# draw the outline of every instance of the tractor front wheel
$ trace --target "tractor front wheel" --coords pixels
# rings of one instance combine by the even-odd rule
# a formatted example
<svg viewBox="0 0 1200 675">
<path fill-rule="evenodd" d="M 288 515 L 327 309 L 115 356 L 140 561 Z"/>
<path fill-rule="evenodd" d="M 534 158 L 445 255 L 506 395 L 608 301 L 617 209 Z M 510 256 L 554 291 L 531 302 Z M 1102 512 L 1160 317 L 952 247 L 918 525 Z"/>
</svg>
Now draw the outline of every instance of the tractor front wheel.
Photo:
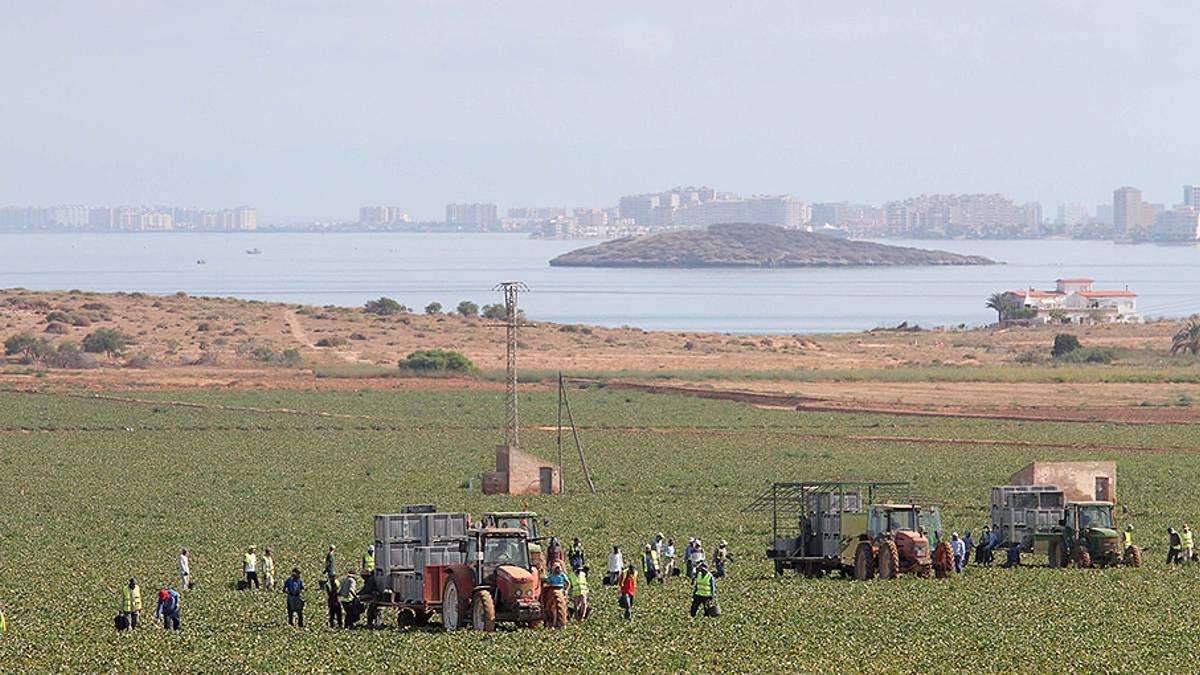
<svg viewBox="0 0 1200 675">
<path fill-rule="evenodd" d="M 878 570 L 880 579 L 889 580 L 897 577 L 899 570 L 899 558 L 897 546 L 893 540 L 885 540 L 880 543 L 878 553 Z"/>
<path fill-rule="evenodd" d="M 553 589 L 546 592 L 543 596 L 545 603 L 543 608 L 544 626 L 551 628 L 562 628 L 566 626 L 568 618 L 568 601 L 564 592 L 560 589 Z"/>
<path fill-rule="evenodd" d="M 1142 562 L 1142 555 L 1139 547 L 1135 545 L 1131 545 L 1125 549 L 1124 562 L 1125 564 L 1131 567 L 1140 567 Z"/>
<path fill-rule="evenodd" d="M 459 594 L 454 580 L 451 578 L 446 580 L 446 584 L 443 590 L 441 611 L 444 627 L 448 630 L 456 630 L 465 626 L 466 622 L 466 608 L 460 600 Z"/>
<path fill-rule="evenodd" d="M 866 542 L 860 542 L 855 552 L 854 579 L 864 581 L 869 580 L 874 577 L 875 571 L 875 555 L 870 543 Z"/>
<path fill-rule="evenodd" d="M 495 610 L 494 601 L 490 592 L 481 588 L 475 592 L 471 603 L 472 625 L 473 629 L 484 632 L 493 632 L 495 628 Z"/>
</svg>

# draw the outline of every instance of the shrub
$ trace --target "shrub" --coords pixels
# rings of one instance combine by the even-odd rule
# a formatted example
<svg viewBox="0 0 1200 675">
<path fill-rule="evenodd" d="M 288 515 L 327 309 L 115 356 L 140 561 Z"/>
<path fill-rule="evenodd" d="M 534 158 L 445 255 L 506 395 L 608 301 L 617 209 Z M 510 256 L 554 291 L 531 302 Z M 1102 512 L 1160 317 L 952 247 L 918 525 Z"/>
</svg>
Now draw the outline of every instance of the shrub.
<svg viewBox="0 0 1200 675">
<path fill-rule="evenodd" d="M 507 319 L 507 310 L 505 306 L 497 303 L 498 304 L 488 304 L 483 307 L 481 313 L 482 317 L 486 319 L 502 321 Z"/>
<path fill-rule="evenodd" d="M 298 350 L 294 349 L 285 349 L 281 354 L 280 359 L 284 366 L 297 367 L 303 365 L 303 359 Z"/>
<path fill-rule="evenodd" d="M 461 316 L 468 317 L 477 316 L 479 311 L 478 305 L 468 300 L 463 300 L 458 305 L 456 310 Z"/>
<path fill-rule="evenodd" d="M 48 365 L 59 368 L 72 369 L 79 369 L 94 368 L 98 365 L 93 357 L 83 352 L 77 344 L 70 342 L 64 342 L 59 344 L 58 348 L 47 360 Z"/>
<path fill-rule="evenodd" d="M 1089 348 L 1082 347 L 1063 354 L 1055 359 L 1059 361 L 1067 363 L 1098 363 L 1105 364 L 1110 363 L 1116 359 L 1119 355 L 1117 350 L 1109 348 Z"/>
<path fill-rule="evenodd" d="M 436 349 L 430 350 L 419 350 L 411 353 L 399 363 L 400 369 L 427 372 L 451 372 L 462 373 L 473 372 L 477 369 L 470 360 L 459 352 Z"/>
<path fill-rule="evenodd" d="M 72 323 L 72 316 L 67 312 L 60 310 L 56 310 L 47 314 L 44 321 L 49 322 Z"/>
<path fill-rule="evenodd" d="M 27 332 L 8 337 L 4 344 L 6 356 L 20 356 L 29 363 L 44 355 L 50 344 L 44 339 L 35 337 Z"/>
<path fill-rule="evenodd" d="M 441 313 L 442 309 L 442 305 L 438 302 L 435 301 L 428 304 L 424 309 L 425 314 L 429 315 Z"/>
<path fill-rule="evenodd" d="M 86 336 L 83 341 L 83 351 L 90 353 L 104 353 L 111 357 L 124 351 L 130 342 L 129 336 L 116 329 L 99 329 Z"/>
<path fill-rule="evenodd" d="M 358 332 L 352 332 L 348 337 L 350 340 L 361 341 L 368 340 L 367 336 L 362 333 Z"/>
<path fill-rule="evenodd" d="M 369 301 L 364 305 L 364 311 L 381 316 L 386 316 L 410 312 L 409 308 L 388 297 L 381 297 L 377 299 Z"/>
<path fill-rule="evenodd" d="M 69 332 L 69 328 L 62 323 L 55 321 L 47 324 L 44 332 L 51 334 L 66 334 Z"/>
<path fill-rule="evenodd" d="M 347 345 L 347 339 L 339 336 L 328 337 L 322 338 L 315 343 L 315 347 L 337 347 Z"/>
<path fill-rule="evenodd" d="M 151 363 L 150 358 L 148 354 L 143 353 L 135 355 L 125 362 L 125 367 L 137 369 L 145 369 L 149 367 Z"/>
<path fill-rule="evenodd" d="M 1081 345 L 1077 337 L 1071 334 L 1057 334 L 1054 339 L 1054 342 L 1051 353 L 1053 357 L 1059 357 L 1070 352 L 1080 349 Z"/>
</svg>

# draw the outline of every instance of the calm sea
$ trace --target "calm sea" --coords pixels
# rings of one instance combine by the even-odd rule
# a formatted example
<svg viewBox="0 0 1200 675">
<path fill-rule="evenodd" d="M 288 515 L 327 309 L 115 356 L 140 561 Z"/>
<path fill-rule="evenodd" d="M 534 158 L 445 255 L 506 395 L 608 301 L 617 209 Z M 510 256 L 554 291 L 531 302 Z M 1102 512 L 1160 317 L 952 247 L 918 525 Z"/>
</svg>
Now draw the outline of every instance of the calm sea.
<svg viewBox="0 0 1200 675">
<path fill-rule="evenodd" d="M 548 267 L 549 258 L 592 242 L 531 240 L 522 235 L 482 234 L 160 234 L 10 234 L 0 235 L 0 288 L 71 289 L 226 296 L 308 304 L 356 306 L 383 294 L 418 309 L 435 300 L 448 308 L 467 298 L 481 304 L 500 301 L 492 287 L 501 280 L 522 280 L 532 289 L 521 301 L 531 319 L 659 329 L 778 333 L 852 331 L 907 322 L 927 326 L 987 323 L 994 315 L 983 306 L 989 293 L 1007 289 L 1053 286 L 1055 277 L 1095 277 L 1098 287 L 1135 290 L 1139 295 L 1139 311 L 1150 316 L 1185 316 L 1200 311 L 1200 246 L 1117 245 L 1107 242 L 1055 241 L 960 241 L 886 242 L 983 255 L 1008 263 L 1000 266 L 767 270 L 620 270 Z M 247 255 L 251 248 L 261 249 L 262 255 Z"/>
</svg>

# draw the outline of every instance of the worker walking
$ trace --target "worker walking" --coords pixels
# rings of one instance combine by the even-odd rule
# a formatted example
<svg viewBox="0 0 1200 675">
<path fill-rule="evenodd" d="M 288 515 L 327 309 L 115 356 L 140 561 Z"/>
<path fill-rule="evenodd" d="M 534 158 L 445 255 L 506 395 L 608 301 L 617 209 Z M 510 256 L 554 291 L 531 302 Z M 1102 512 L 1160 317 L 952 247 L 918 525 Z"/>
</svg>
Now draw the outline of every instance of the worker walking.
<svg viewBox="0 0 1200 675">
<path fill-rule="evenodd" d="M 1183 562 L 1192 562 L 1195 556 L 1193 532 L 1190 530 L 1190 526 L 1185 523 L 1181 533 L 1181 541 Z"/>
<path fill-rule="evenodd" d="M 953 532 L 951 540 L 951 545 L 954 557 L 954 569 L 955 573 L 962 573 L 966 549 L 965 544 L 957 532 Z"/>
<path fill-rule="evenodd" d="M 341 628 L 343 625 L 343 615 L 338 593 L 339 593 L 338 583 L 335 575 L 327 574 L 321 583 L 321 588 L 325 592 L 327 602 L 328 624 L 330 628 Z"/>
<path fill-rule="evenodd" d="M 375 546 L 371 544 L 367 546 L 361 558 L 361 574 L 364 580 L 373 575 L 376 568 L 375 559 Z"/>
<path fill-rule="evenodd" d="M 158 601 L 155 614 L 155 620 L 162 620 L 162 624 L 165 629 L 181 630 L 180 613 L 180 597 L 179 593 L 171 589 L 160 589 L 158 592 Z"/>
<path fill-rule="evenodd" d="M 691 606 L 689 613 L 691 617 L 695 617 L 698 609 L 703 605 L 706 615 L 715 615 L 714 605 L 716 596 L 716 578 L 709 573 L 706 563 L 700 563 L 697 568 L 697 573 L 693 585 L 693 594 Z"/>
<path fill-rule="evenodd" d="M 586 566 L 581 564 L 572 567 L 572 571 L 568 573 L 568 580 L 570 589 L 571 607 L 571 613 L 576 620 L 586 619 L 590 612 L 588 605 L 588 582 Z"/>
<path fill-rule="evenodd" d="M 352 628 L 358 617 L 354 605 L 358 595 L 357 576 L 354 569 L 349 569 L 342 580 L 339 589 L 338 598 L 341 604 L 342 610 L 344 617 L 343 622 L 345 628 Z"/>
<path fill-rule="evenodd" d="M 657 553 L 650 544 L 646 544 L 642 559 L 642 569 L 648 584 L 658 578 L 658 564 Z"/>
<path fill-rule="evenodd" d="M 120 615 L 124 620 L 124 630 L 136 630 L 138 623 L 138 618 L 142 609 L 142 602 L 139 584 L 135 578 L 130 578 L 127 584 L 121 588 Z"/>
<path fill-rule="evenodd" d="M 248 590 L 252 583 L 255 588 L 261 588 L 258 575 L 258 561 L 256 551 L 256 546 L 252 545 L 248 547 L 243 559 L 243 568 L 245 576 L 245 586 Z"/>
<path fill-rule="evenodd" d="M 1170 564 L 1182 562 L 1182 539 L 1180 534 L 1172 527 L 1168 527 L 1169 545 L 1168 553 L 1166 563 Z"/>
<path fill-rule="evenodd" d="M 190 590 L 193 586 L 192 578 L 190 568 L 189 551 L 187 548 L 183 548 L 178 559 L 178 571 L 181 583 L 180 590 Z"/>
<path fill-rule="evenodd" d="M 627 568 L 619 574 L 617 583 L 619 590 L 619 605 L 624 611 L 624 618 L 628 620 L 632 620 L 632 614 L 637 584 L 637 570 L 633 562 L 630 562 Z"/>
<path fill-rule="evenodd" d="M 262 569 L 264 581 L 264 587 L 269 591 L 274 591 L 275 587 L 275 564 L 273 558 L 273 551 L 271 547 L 267 547 L 262 562 Z"/>
<path fill-rule="evenodd" d="M 299 628 L 304 628 L 303 610 L 304 604 L 302 593 L 304 586 L 299 568 L 293 568 L 291 575 L 284 583 L 284 589 L 286 593 L 286 602 L 289 625 L 295 625 Z"/>
<path fill-rule="evenodd" d="M 616 585 L 621 574 L 624 568 L 623 556 L 618 545 L 612 546 L 612 552 L 608 555 L 606 573 L 604 580 L 604 585 Z"/>
</svg>

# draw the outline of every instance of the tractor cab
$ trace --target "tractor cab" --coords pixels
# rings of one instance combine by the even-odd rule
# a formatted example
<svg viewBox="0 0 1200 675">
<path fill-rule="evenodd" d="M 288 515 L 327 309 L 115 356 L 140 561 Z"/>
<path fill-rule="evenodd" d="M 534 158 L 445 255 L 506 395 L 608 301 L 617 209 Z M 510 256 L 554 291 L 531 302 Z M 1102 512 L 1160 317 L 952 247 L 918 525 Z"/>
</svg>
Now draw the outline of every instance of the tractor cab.
<svg viewBox="0 0 1200 675">
<path fill-rule="evenodd" d="M 923 532 L 922 508 L 911 504 L 876 504 L 869 506 L 868 514 L 867 535 L 877 542 L 887 539 L 894 541 L 902 569 L 916 564 L 929 564 L 931 551 L 929 541 Z"/>
<path fill-rule="evenodd" d="M 1092 563 L 1101 565 L 1116 564 L 1121 556 L 1119 537 L 1113 521 L 1113 504 L 1109 502 L 1068 502 L 1064 508 L 1063 529 L 1063 537 L 1068 553 L 1073 553 L 1073 548 L 1085 549 Z"/>
<path fill-rule="evenodd" d="M 507 528 L 484 528 L 476 532 L 477 536 L 467 541 L 467 560 L 476 564 L 476 583 L 482 585 L 491 583 L 500 567 L 514 567 L 529 572 L 532 568 L 529 547 L 525 532 L 519 529 Z"/>
<path fill-rule="evenodd" d="M 528 543 L 528 548 L 531 564 L 540 570 L 543 576 L 547 573 L 543 547 L 539 542 L 544 538 L 540 533 L 539 526 L 544 523 L 536 512 L 528 511 L 519 512 L 489 512 L 483 514 L 481 523 L 484 528 L 520 529 L 525 531 Z"/>
</svg>

